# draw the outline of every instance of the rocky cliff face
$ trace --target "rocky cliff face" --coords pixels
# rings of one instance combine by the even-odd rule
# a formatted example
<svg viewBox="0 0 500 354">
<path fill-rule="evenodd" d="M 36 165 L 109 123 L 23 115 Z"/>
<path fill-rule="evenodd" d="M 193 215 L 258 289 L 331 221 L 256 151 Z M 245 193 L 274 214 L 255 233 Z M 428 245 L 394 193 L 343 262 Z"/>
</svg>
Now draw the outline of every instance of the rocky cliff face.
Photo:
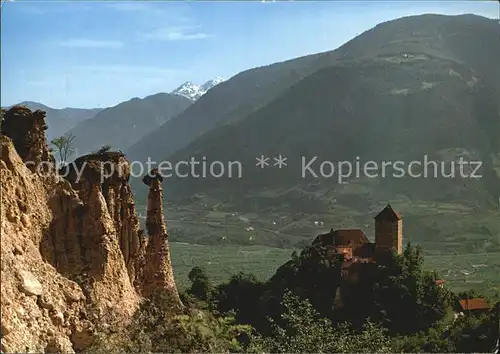
<svg viewBox="0 0 500 354">
<path fill-rule="evenodd" d="M 53 160 L 47 148 L 44 131 L 45 125 L 43 113 L 30 111 L 24 108 L 14 108 L 3 113 L 4 119 L 0 138 L 1 150 L 2 214 L 1 237 L 1 343 L 3 352 L 49 351 L 68 352 L 83 350 L 91 344 L 96 327 L 110 325 L 117 322 L 126 323 L 138 307 L 142 297 L 150 293 L 150 289 L 159 287 L 178 298 L 165 239 L 160 244 L 150 237 L 149 244 L 140 229 L 128 180 L 130 175 L 129 164 L 122 153 L 109 152 L 81 157 L 62 171 L 64 178 L 50 164 Z M 148 272 L 157 269 L 168 275 L 162 283 L 144 278 L 145 270 L 146 250 L 157 257 L 149 257 Z M 37 169 L 42 164 L 44 169 Z"/>
<path fill-rule="evenodd" d="M 77 258 L 85 261 L 75 269 L 78 275 L 83 272 L 91 274 L 100 274 L 102 263 L 98 261 L 105 254 L 93 254 L 97 252 L 104 252 L 108 247 L 101 247 L 97 248 L 93 245 L 106 243 L 107 235 L 116 243 L 117 247 L 119 262 L 123 264 L 123 269 L 119 271 L 127 277 L 136 292 L 141 293 L 142 283 L 142 271 L 146 246 L 146 241 L 139 227 L 139 222 L 135 212 L 135 205 L 128 181 L 130 174 L 129 164 L 122 153 L 115 152 L 107 152 L 83 156 L 62 171 L 72 188 L 77 194 L 83 205 L 78 210 L 77 219 L 80 223 L 76 234 L 71 243 L 78 246 Z M 55 238 L 61 240 L 68 235 L 67 231 L 62 230 L 60 237 L 55 231 Z"/>
<path fill-rule="evenodd" d="M 51 351 L 71 352 L 74 347 L 85 346 L 86 338 L 93 329 L 92 323 L 88 320 L 85 295 L 78 284 L 62 274 L 51 264 L 43 259 L 39 248 L 54 219 L 50 206 L 52 202 L 51 188 L 57 189 L 58 182 L 55 175 L 43 178 L 29 170 L 18 155 L 10 139 L 1 135 L 0 140 L 2 154 L 0 163 L 2 188 L 1 229 L 1 342 L 2 352 Z"/>
</svg>

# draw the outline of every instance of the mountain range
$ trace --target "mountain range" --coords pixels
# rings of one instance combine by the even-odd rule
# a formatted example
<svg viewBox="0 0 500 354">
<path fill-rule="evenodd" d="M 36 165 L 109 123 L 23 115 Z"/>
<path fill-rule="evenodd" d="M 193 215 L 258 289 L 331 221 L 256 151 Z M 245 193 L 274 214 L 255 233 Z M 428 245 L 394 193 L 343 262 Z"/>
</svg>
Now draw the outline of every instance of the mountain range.
<svg viewBox="0 0 500 354">
<path fill-rule="evenodd" d="M 495 58 L 500 58 L 497 21 L 474 15 L 447 16 L 437 15 L 422 15 L 402 18 L 377 25 L 337 49 L 245 71 L 216 86 L 178 115 L 133 145 L 126 153 L 131 160 L 176 161 L 203 161 L 240 162 L 244 168 L 242 178 L 196 178 L 169 178 L 165 188 L 165 199 L 176 205 L 192 205 L 193 210 L 204 205 L 216 205 L 219 211 L 239 210 L 260 215 L 259 220 L 278 212 L 292 213 L 298 220 L 336 215 L 351 227 L 361 224 L 369 224 L 371 216 L 382 200 L 395 204 L 407 217 L 405 226 L 418 242 L 461 238 L 465 241 L 455 247 L 462 249 L 490 249 L 492 242 L 500 248 L 500 229 L 495 221 L 500 193 L 500 69 Z M 355 161 L 358 156 L 361 162 L 373 161 L 377 163 L 401 161 L 407 166 L 414 161 L 432 160 L 450 172 L 451 164 L 462 157 L 481 164 L 481 178 L 447 178 L 443 176 L 423 178 L 390 178 L 351 177 L 339 184 L 336 174 L 333 178 L 301 177 L 301 157 L 317 158 L 314 169 L 318 174 L 321 162 Z M 256 168 L 256 158 L 264 154 L 272 165 L 280 154 L 287 158 L 285 168 L 270 167 L 263 169 Z M 131 182 L 139 200 L 144 200 L 144 186 L 137 180 Z M 315 231 L 304 225 L 305 235 Z"/>
<path fill-rule="evenodd" d="M 56 109 L 37 102 L 25 101 L 18 104 L 26 107 L 32 110 L 36 110 L 38 109 L 46 112 L 46 119 L 48 127 L 47 132 L 47 137 L 49 141 L 54 138 L 62 135 L 78 124 L 88 119 L 92 118 L 102 110 L 98 108 L 91 109 L 71 108 Z"/>
<path fill-rule="evenodd" d="M 295 157 L 305 153 L 327 155 L 333 158 L 351 158 L 359 153 L 366 158 L 413 158 L 424 153 L 440 154 L 447 149 L 464 149 L 483 158 L 491 165 L 499 149 L 498 99 L 500 71 L 493 58 L 500 58 L 500 49 L 495 21 L 473 15 L 454 16 L 425 15 L 403 18 L 381 24 L 355 38 L 336 50 L 245 71 L 212 89 L 184 111 L 128 149 L 128 156 L 135 160 L 176 160 L 194 156 L 206 156 L 213 160 L 244 160 L 251 164 L 260 153 L 286 153 Z M 211 190 L 216 185 L 229 186 L 224 179 L 210 181 L 185 178 L 171 189 L 186 196 L 201 190 Z M 243 190 L 262 188 L 258 181 L 268 186 L 267 179 L 251 175 L 249 183 L 235 182 Z M 283 184 L 282 176 L 274 181 Z"/>
<path fill-rule="evenodd" d="M 256 156 L 282 154 L 288 156 L 288 163 L 295 171 L 258 171 L 251 169 L 245 174 L 245 182 L 218 178 L 211 181 L 183 178 L 176 182 L 174 190 L 180 193 L 182 184 L 186 186 L 184 194 L 192 194 L 205 188 L 212 191 L 216 187 L 227 188 L 232 182 L 237 190 L 244 190 L 253 196 L 264 188 L 294 186 L 303 182 L 300 173 L 300 156 L 317 156 L 318 160 L 353 161 L 357 155 L 366 160 L 414 161 L 427 154 L 437 159 L 446 152 L 464 150 L 471 156 L 481 160 L 489 174 L 500 153 L 500 123 L 499 118 L 500 66 L 494 64 L 493 58 L 500 58 L 500 45 L 495 21 L 472 16 L 445 17 L 429 15 L 402 19 L 383 24 L 357 38 L 335 51 L 307 59 L 313 73 L 282 92 L 280 96 L 260 109 L 250 112 L 242 119 L 236 120 L 212 130 L 170 156 L 168 141 L 160 141 L 165 145 L 155 150 L 164 153 L 162 159 L 177 161 L 194 157 L 201 161 L 202 156 L 219 161 L 241 161 L 245 166 L 254 164 Z M 472 185 L 483 185 L 484 196 L 493 195 L 498 198 L 500 189 L 492 180 L 486 178 Z M 451 182 L 429 181 L 429 196 L 436 197 L 435 188 L 440 189 Z M 199 116 L 181 118 L 196 127 L 195 119 L 202 120 Z M 183 115 L 201 107 L 202 101 L 192 106 Z M 290 63 L 279 64 L 285 72 Z M 177 117 L 160 129 L 177 122 Z M 468 190 L 469 198 L 478 193 Z M 221 101 L 217 106 L 226 106 Z"/>
<path fill-rule="evenodd" d="M 174 90 L 170 94 L 160 93 L 142 98 L 135 98 L 112 107 L 101 109 L 85 109 L 73 108 L 55 109 L 36 102 L 27 101 L 19 103 L 33 110 L 39 109 L 46 112 L 48 130 L 47 135 L 49 141 L 68 132 L 75 135 L 75 155 L 87 153 L 96 150 L 105 145 L 110 145 L 113 149 L 125 150 L 145 136 L 184 110 L 193 102 L 198 99 L 212 88 L 225 80 L 218 77 L 198 86 L 188 81 Z"/>
<path fill-rule="evenodd" d="M 242 178 L 169 178 L 164 197 L 170 202 L 179 204 L 210 203 L 226 210 L 241 210 L 268 215 L 274 211 L 317 215 L 346 215 L 364 223 L 381 200 L 392 200 L 409 216 L 408 229 L 432 235 L 440 230 L 446 235 L 486 234 L 500 246 L 500 230 L 491 216 L 498 204 L 500 193 L 500 79 L 498 25 L 496 21 L 475 15 L 446 16 L 438 15 L 421 15 L 402 18 L 380 24 L 358 36 L 337 49 L 247 70 L 225 81 L 217 79 L 198 86 L 188 82 L 171 92 L 134 99 L 106 109 L 72 128 L 79 154 L 94 150 L 106 145 L 124 151 L 130 161 L 182 161 L 191 159 L 223 162 L 238 161 L 244 166 Z M 377 161 L 401 161 L 407 164 L 424 158 L 448 165 L 461 157 L 482 163 L 481 178 L 389 178 L 351 177 L 341 183 L 335 178 L 303 178 L 301 174 L 302 157 L 317 158 L 316 173 L 322 161 Z M 264 155 L 271 165 L 280 154 L 286 158 L 287 168 L 256 168 L 256 157 Z M 130 180 L 139 201 L 145 202 L 146 190 L 140 179 Z M 472 217 L 470 223 L 454 224 L 458 214 L 463 218 Z M 417 214 L 437 207 L 436 216 Z M 486 231 L 477 231 L 481 223 L 493 226 Z M 488 210 L 476 214 L 470 210 Z"/>
<path fill-rule="evenodd" d="M 173 117 L 185 110 L 193 102 L 189 99 L 179 95 L 163 93 L 159 93 L 143 98 L 133 98 L 129 101 L 123 102 L 113 107 L 106 108 L 93 117 L 72 128 L 69 132 L 75 136 L 75 146 L 77 154 L 84 154 L 97 150 L 105 145 L 109 145 L 112 149 L 119 150 L 125 150 L 141 139 L 157 129 Z"/>
</svg>

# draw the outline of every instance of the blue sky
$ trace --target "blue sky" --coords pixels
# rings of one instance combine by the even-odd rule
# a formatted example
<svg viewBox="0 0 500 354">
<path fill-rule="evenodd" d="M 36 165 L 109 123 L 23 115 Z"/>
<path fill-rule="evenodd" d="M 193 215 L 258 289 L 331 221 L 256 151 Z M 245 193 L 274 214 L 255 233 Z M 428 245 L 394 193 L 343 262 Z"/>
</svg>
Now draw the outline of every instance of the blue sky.
<svg viewBox="0 0 500 354">
<path fill-rule="evenodd" d="M 228 78 L 243 70 L 305 55 L 334 49 L 378 23 L 404 16 L 427 13 L 454 14 L 472 13 L 497 19 L 498 5 L 497 1 L 441 2 L 422 1 L 408 2 L 399 1 L 333 2 L 200 2 L 64 1 L 38 1 L 16 0 L 2 4 L 1 105 L 5 106 L 27 100 L 40 102 L 55 108 L 72 107 L 108 107 L 134 97 L 142 97 L 159 92 L 169 92 L 187 80 L 201 84 L 211 78 L 219 76 Z"/>
</svg>

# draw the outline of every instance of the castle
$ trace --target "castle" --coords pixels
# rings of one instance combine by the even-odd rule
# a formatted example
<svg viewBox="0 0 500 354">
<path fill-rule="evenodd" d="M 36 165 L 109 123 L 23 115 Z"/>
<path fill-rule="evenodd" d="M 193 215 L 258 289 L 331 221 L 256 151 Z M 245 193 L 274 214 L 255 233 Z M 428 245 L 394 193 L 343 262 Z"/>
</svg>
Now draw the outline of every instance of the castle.
<svg viewBox="0 0 500 354">
<path fill-rule="evenodd" d="M 316 237 L 312 244 L 320 244 L 327 248 L 328 255 L 332 257 L 337 256 L 343 256 L 342 271 L 343 276 L 354 280 L 358 278 L 359 273 L 353 270 L 367 267 L 361 265 L 376 264 L 377 257 L 390 253 L 394 251 L 398 254 L 402 254 L 402 245 L 403 233 L 402 216 L 388 204 L 375 218 L 375 243 L 370 242 L 364 232 L 360 229 L 341 229 L 335 230 L 331 229 L 329 233 L 321 234 Z"/>
</svg>

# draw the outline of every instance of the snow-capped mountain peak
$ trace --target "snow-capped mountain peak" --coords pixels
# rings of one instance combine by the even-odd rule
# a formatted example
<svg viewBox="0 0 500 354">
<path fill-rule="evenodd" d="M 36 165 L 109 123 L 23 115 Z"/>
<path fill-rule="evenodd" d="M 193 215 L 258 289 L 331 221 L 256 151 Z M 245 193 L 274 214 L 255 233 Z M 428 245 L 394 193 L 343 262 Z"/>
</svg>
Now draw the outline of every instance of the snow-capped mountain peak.
<svg viewBox="0 0 500 354">
<path fill-rule="evenodd" d="M 224 81 L 225 80 L 217 76 L 217 78 L 210 80 L 206 82 L 200 86 L 195 84 L 190 81 L 186 82 L 171 92 L 173 94 L 181 95 L 190 99 L 194 101 L 198 99 L 203 95 L 210 89 Z"/>
<path fill-rule="evenodd" d="M 201 87 L 202 90 L 207 91 L 213 87 L 223 82 L 224 80 L 223 78 L 217 77 L 215 78 L 210 80 L 204 83 Z"/>
</svg>

